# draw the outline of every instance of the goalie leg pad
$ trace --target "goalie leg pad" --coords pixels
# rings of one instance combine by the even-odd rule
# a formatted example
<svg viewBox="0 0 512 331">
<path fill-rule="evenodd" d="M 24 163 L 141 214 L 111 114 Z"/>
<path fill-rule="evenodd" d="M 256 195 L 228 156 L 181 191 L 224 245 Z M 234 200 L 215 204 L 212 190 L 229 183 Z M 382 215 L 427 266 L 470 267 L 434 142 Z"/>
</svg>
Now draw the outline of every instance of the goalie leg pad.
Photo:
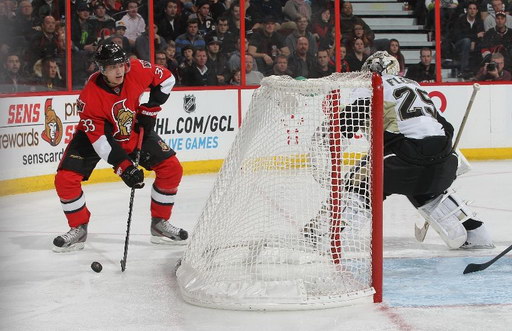
<svg viewBox="0 0 512 331">
<path fill-rule="evenodd" d="M 474 213 L 469 208 L 463 201 L 459 199 L 457 195 L 452 190 L 444 194 L 440 195 L 418 208 L 418 210 L 424 218 L 440 236 L 449 248 L 456 249 L 461 247 L 467 241 L 467 232 L 462 223 L 472 217 Z"/>
</svg>

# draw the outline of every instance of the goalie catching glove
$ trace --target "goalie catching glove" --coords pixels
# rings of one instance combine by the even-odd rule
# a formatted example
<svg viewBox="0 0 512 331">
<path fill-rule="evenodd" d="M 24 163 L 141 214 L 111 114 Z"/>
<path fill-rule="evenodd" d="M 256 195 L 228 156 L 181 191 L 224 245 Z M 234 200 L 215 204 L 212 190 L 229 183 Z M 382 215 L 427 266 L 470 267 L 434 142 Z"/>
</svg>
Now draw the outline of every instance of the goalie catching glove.
<svg viewBox="0 0 512 331">
<path fill-rule="evenodd" d="M 135 130 L 138 134 L 140 127 L 143 127 L 146 134 L 153 130 L 156 123 L 157 114 L 163 109 L 159 106 L 155 106 L 151 107 L 146 104 L 141 104 L 137 109 L 136 123 Z"/>
<path fill-rule="evenodd" d="M 120 176 L 127 186 L 131 188 L 139 189 L 144 187 L 144 174 L 142 170 L 134 166 L 134 164 L 129 160 L 123 160 L 115 169 L 115 173 Z"/>
</svg>

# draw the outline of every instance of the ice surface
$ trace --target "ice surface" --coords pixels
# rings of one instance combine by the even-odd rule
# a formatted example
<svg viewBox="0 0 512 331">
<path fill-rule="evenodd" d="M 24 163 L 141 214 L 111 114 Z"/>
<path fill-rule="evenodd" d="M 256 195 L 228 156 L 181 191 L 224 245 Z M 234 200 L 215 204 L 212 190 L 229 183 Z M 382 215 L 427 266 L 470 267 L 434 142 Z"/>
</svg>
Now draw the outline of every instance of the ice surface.
<svg viewBox="0 0 512 331">
<path fill-rule="evenodd" d="M 385 201 L 385 238 L 384 303 L 304 312 L 239 312 L 200 308 L 184 303 L 178 292 L 173 270 L 185 247 L 153 246 L 149 241 L 149 217 L 150 184 L 136 193 L 126 272 L 121 273 L 119 261 L 122 257 L 126 226 L 129 191 L 121 182 L 83 186 L 88 206 L 93 214 L 89 228 L 89 236 L 84 251 L 58 255 L 50 250 L 54 236 L 69 230 L 54 190 L 0 197 L 0 329 L 5 330 L 223 330 L 305 330 L 510 330 L 512 323 L 512 259 L 510 253 L 483 272 L 461 275 L 466 263 L 487 261 L 512 243 L 512 161 L 473 162 L 473 170 L 458 180 L 454 186 L 463 199 L 474 201 L 472 207 L 488 225 L 497 247 L 492 250 L 471 251 L 449 250 L 432 230 L 423 244 L 414 240 L 413 223 L 422 220 L 404 197 L 392 196 Z M 174 211 L 173 220 L 178 226 L 191 229 L 206 200 L 215 175 L 184 176 Z M 103 271 L 97 275 L 90 267 L 92 260 L 102 263 Z"/>
</svg>

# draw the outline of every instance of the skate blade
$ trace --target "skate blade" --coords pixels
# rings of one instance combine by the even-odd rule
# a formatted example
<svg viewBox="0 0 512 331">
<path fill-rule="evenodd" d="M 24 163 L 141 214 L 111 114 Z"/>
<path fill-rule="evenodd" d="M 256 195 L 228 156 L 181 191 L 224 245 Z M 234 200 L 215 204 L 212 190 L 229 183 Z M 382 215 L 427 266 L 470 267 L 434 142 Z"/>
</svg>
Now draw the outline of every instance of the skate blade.
<svg viewBox="0 0 512 331">
<path fill-rule="evenodd" d="M 168 245 L 181 246 L 186 245 L 188 244 L 188 240 L 173 240 L 169 238 L 160 236 L 156 236 L 152 235 L 150 241 L 151 243 L 155 244 Z"/>
<path fill-rule="evenodd" d="M 84 249 L 85 244 L 82 241 L 81 243 L 77 243 L 69 246 L 67 247 L 61 247 L 53 246 L 52 251 L 58 253 L 63 253 L 81 250 Z"/>
</svg>

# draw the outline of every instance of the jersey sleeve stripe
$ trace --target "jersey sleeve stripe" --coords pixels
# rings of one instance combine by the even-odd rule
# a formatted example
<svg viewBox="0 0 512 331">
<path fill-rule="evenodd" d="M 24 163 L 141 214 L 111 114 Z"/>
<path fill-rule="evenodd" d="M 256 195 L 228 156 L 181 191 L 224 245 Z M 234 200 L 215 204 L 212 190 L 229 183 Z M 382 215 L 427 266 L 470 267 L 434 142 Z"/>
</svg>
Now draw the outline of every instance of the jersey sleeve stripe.
<svg viewBox="0 0 512 331">
<path fill-rule="evenodd" d="M 161 92 L 165 94 L 170 94 L 170 92 L 174 86 L 176 82 L 175 77 L 172 75 L 160 83 L 160 88 Z"/>
</svg>

